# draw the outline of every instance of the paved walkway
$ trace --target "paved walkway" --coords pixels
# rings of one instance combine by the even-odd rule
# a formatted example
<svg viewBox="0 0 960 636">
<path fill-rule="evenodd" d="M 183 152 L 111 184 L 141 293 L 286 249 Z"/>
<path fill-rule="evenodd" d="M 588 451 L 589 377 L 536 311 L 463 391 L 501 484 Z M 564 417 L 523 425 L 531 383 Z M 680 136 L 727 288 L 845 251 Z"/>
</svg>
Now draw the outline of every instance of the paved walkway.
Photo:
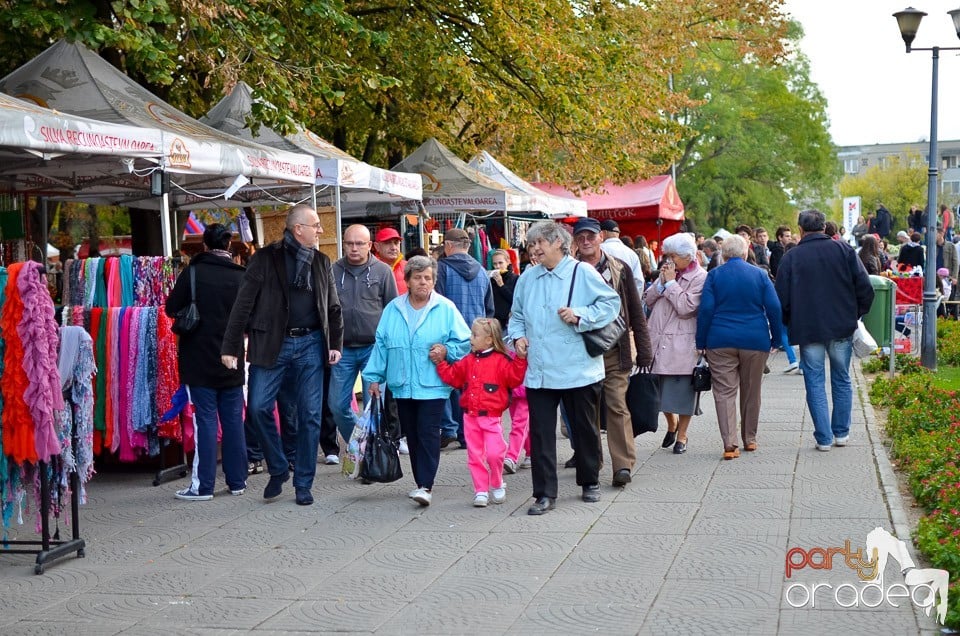
<svg viewBox="0 0 960 636">
<path fill-rule="evenodd" d="M 35 577 L 30 556 L 0 555 L 0 634 L 192 634 L 334 632 L 445 634 L 477 633 L 734 634 L 934 634 L 934 621 L 908 606 L 841 609 L 829 591 L 819 590 L 815 607 L 794 608 L 784 599 L 789 583 L 857 583 L 856 574 L 835 557 L 833 570 L 804 569 L 785 579 L 787 549 L 863 545 L 867 533 L 879 526 L 907 536 L 900 500 L 876 431 L 861 379 L 850 446 L 824 454 L 815 451 L 800 376 L 780 374 L 786 362 L 778 353 L 766 378 L 758 451 L 724 462 L 711 397 L 692 427 L 688 454 L 679 457 L 660 449 L 661 433 L 638 439 L 639 462 L 631 485 L 622 491 L 611 488 L 609 462 L 602 473 L 603 501 L 595 505 L 580 503 L 572 469 L 563 471 L 557 510 L 543 517 L 528 517 L 530 471 L 508 477 L 508 503 L 475 510 L 463 451 L 444 451 L 433 505 L 422 510 L 405 497 L 413 482 L 365 486 L 345 480 L 334 467 L 319 467 L 313 507 L 296 507 L 289 483 L 282 498 L 266 504 L 260 497 L 267 475 L 251 477 L 246 496 L 232 497 L 222 488 L 212 502 L 181 502 L 172 498 L 181 481 L 152 488 L 149 475 L 98 475 L 90 488 L 90 503 L 80 510 L 87 557 L 62 559 Z M 888 566 L 886 584 L 902 581 L 894 566 Z M 793 604 L 803 603 L 804 593 L 794 588 Z M 571 454 L 562 440 L 561 462 Z M 850 588 L 840 599 L 850 603 Z"/>
</svg>

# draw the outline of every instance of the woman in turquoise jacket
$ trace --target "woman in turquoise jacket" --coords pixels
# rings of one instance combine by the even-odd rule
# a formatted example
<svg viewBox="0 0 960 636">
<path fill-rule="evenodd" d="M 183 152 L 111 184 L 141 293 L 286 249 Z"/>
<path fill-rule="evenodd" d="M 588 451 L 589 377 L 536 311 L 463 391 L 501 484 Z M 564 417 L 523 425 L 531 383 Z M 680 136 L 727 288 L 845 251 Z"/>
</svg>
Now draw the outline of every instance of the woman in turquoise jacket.
<svg viewBox="0 0 960 636">
<path fill-rule="evenodd" d="M 403 275 L 408 291 L 390 302 L 383 311 L 376 331 L 375 342 L 370 358 L 362 373 L 363 379 L 370 383 L 370 393 L 377 400 L 380 394 L 380 384 L 385 382 L 396 400 L 402 433 L 407 438 L 411 465 L 417 487 L 408 495 L 421 505 L 428 506 L 432 499 L 432 489 L 439 464 L 440 446 L 440 423 L 451 388 L 440 379 L 429 357 L 430 348 L 438 343 L 446 346 L 448 362 L 454 362 L 469 353 L 471 332 L 454 304 L 434 291 L 437 267 L 436 261 L 423 255 L 408 260 Z"/>
</svg>

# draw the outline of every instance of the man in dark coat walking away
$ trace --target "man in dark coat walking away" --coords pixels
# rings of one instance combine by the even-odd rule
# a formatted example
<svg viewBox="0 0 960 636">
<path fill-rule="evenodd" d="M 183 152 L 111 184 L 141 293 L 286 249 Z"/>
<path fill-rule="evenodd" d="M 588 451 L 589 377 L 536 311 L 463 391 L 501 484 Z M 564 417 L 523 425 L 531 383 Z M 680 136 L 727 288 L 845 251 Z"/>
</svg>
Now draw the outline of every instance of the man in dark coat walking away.
<svg viewBox="0 0 960 636">
<path fill-rule="evenodd" d="M 869 233 L 877 234 L 882 239 L 886 239 L 890 234 L 892 227 L 892 216 L 888 209 L 882 203 L 878 203 L 874 218 L 869 221 Z"/>
<path fill-rule="evenodd" d="M 854 250 L 846 242 L 833 240 L 824 233 L 826 217 L 816 209 L 800 212 L 799 221 L 802 237 L 798 245 L 786 253 L 780 263 L 775 283 L 791 345 L 799 345 L 800 365 L 804 379 L 807 405 L 813 421 L 817 450 L 829 451 L 833 445 L 844 446 L 848 443 L 852 409 L 852 386 L 849 374 L 852 351 L 852 336 L 857 327 L 857 320 L 868 312 L 875 296 L 872 285 Z M 832 416 L 829 410 L 825 387 L 825 359 L 830 356 L 830 377 L 833 405 Z"/>
<path fill-rule="evenodd" d="M 241 495 L 245 492 L 247 471 L 245 439 L 243 425 L 243 396 L 244 372 L 242 367 L 229 369 L 220 364 L 220 353 L 223 335 L 244 274 L 244 268 L 234 262 L 228 249 L 231 241 L 231 231 L 220 223 L 206 226 L 203 236 L 204 251 L 192 259 L 187 269 L 182 272 L 166 302 L 165 311 L 171 317 L 191 304 L 191 296 L 195 297 L 200 321 L 194 332 L 180 334 L 178 345 L 179 380 L 186 386 L 195 409 L 194 434 L 196 445 L 190 486 L 177 492 L 175 496 L 181 500 L 204 501 L 212 499 L 216 475 L 218 418 L 222 429 L 222 462 L 226 483 L 232 494 Z M 195 290 L 191 295 L 191 271 L 194 278 Z M 243 355 L 242 342 L 239 354 Z"/>
</svg>

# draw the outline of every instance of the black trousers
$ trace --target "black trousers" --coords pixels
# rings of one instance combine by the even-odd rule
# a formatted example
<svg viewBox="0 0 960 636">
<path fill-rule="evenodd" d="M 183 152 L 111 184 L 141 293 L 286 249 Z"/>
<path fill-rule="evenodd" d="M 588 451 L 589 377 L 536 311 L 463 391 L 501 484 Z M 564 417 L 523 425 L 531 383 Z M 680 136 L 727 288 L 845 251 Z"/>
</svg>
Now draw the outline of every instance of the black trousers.
<svg viewBox="0 0 960 636">
<path fill-rule="evenodd" d="M 577 452 L 576 482 L 580 487 L 599 483 L 599 471 L 601 460 L 600 434 L 595 425 L 603 382 L 597 382 L 586 386 L 569 389 L 527 389 L 527 398 L 529 406 L 529 423 L 531 446 L 533 497 L 537 498 L 544 497 L 557 498 L 558 482 L 556 452 L 557 411 L 562 400 L 570 424 L 571 442 Z"/>
</svg>

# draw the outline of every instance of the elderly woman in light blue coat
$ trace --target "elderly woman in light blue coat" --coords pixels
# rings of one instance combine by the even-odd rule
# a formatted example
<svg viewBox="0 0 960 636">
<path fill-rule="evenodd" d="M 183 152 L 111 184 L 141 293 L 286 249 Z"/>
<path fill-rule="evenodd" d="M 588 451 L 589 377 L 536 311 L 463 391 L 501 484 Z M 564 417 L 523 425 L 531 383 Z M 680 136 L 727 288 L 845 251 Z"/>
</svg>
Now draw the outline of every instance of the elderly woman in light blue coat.
<svg viewBox="0 0 960 636">
<path fill-rule="evenodd" d="M 431 258 L 419 256 L 410 259 L 405 266 L 404 277 L 408 291 L 390 302 L 384 309 L 377 327 L 374 347 L 361 377 L 370 384 L 370 393 L 376 398 L 380 393 L 380 384 L 385 382 L 396 399 L 402 434 L 407 438 L 411 465 L 417 487 L 408 496 L 425 507 L 432 502 L 432 490 L 439 465 L 440 447 L 440 423 L 451 388 L 440 379 L 428 355 L 435 345 L 445 346 L 448 361 L 453 362 L 463 357 L 469 350 L 471 333 L 455 305 L 449 300 L 434 291 L 437 263 Z"/>
<path fill-rule="evenodd" d="M 541 515 L 553 509 L 558 490 L 556 458 L 557 409 L 562 400 L 570 422 L 572 440 L 577 452 L 576 481 L 582 488 L 582 499 L 587 502 L 599 502 L 599 471 L 601 456 L 599 433 L 595 425 L 602 384 L 605 375 L 603 357 L 592 357 L 586 353 L 582 332 L 604 327 L 615 319 L 620 310 L 620 297 L 591 266 L 580 266 L 569 254 L 571 235 L 565 228 L 550 220 L 533 224 L 527 233 L 528 251 L 540 264 L 524 271 L 516 286 L 508 331 L 519 353 L 527 355 L 528 367 L 525 382 L 529 406 L 533 493 L 535 501 L 527 513 L 533 515 Z"/>
</svg>

